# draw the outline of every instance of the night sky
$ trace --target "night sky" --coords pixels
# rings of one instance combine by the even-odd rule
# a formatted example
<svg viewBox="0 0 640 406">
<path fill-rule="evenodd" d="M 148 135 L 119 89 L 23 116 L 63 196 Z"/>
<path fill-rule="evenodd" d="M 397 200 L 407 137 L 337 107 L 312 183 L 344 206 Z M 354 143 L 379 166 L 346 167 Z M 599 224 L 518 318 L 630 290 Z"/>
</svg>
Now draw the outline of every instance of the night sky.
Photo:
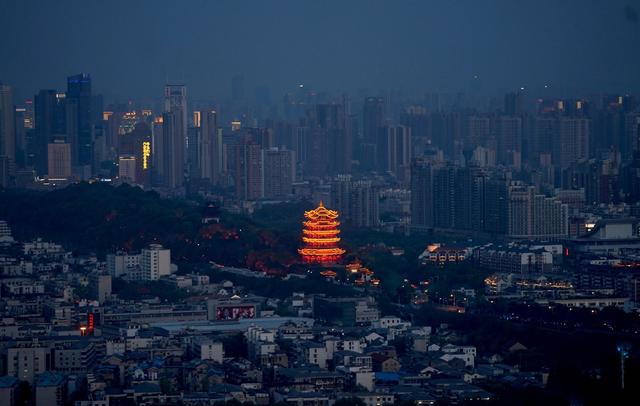
<svg viewBox="0 0 640 406">
<path fill-rule="evenodd" d="M 397 88 L 416 93 L 424 91 L 460 91 L 493 94 L 523 86 L 538 90 L 548 83 L 560 94 L 584 92 L 636 92 L 640 90 L 640 0 L 494 0 L 435 1 L 421 0 L 245 0 L 136 1 L 132 0 L 87 1 L 66 1 L 0 0 L 0 80 L 15 87 L 19 96 L 27 97 L 42 87 L 64 89 L 66 76 L 79 72 L 91 72 L 95 90 L 112 99 L 160 97 L 165 81 L 186 83 L 191 97 L 219 99 L 229 96 L 232 75 L 244 73 L 249 94 L 253 86 L 267 86 L 277 95 L 302 83 L 319 90 L 348 91 Z"/>
</svg>

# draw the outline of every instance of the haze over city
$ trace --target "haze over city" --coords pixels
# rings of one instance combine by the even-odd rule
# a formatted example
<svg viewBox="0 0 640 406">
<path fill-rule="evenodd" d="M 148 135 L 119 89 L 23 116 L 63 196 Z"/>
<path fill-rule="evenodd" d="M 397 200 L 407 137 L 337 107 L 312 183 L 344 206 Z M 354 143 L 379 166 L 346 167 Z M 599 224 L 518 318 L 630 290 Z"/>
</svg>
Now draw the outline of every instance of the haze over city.
<svg viewBox="0 0 640 406">
<path fill-rule="evenodd" d="M 0 76 L 25 97 L 39 88 L 58 88 L 69 71 L 88 71 L 96 78 L 96 90 L 115 100 L 158 98 L 157 88 L 167 81 L 188 84 L 195 99 L 230 97 L 230 78 L 243 72 L 250 87 L 267 87 L 277 96 L 304 82 L 317 91 L 341 91 L 401 89 L 412 95 L 423 91 L 472 92 L 491 95 L 526 85 L 537 98 L 546 83 L 554 87 L 553 96 L 570 96 L 578 92 L 637 91 L 640 85 L 636 74 L 640 61 L 637 50 L 640 33 L 636 0 L 588 1 L 392 1 L 368 0 L 338 1 L 231 1 L 227 0 L 178 2 L 164 0 L 91 2 L 73 0 L 64 2 L 32 1 L 5 1 L 0 19 Z"/>
<path fill-rule="evenodd" d="M 515 0 L 356 0 L 0 1 L 0 406 L 356 406 L 409 405 L 554 406 L 635 405 L 640 397 L 640 5 L 637 0 L 585 1 Z"/>
</svg>

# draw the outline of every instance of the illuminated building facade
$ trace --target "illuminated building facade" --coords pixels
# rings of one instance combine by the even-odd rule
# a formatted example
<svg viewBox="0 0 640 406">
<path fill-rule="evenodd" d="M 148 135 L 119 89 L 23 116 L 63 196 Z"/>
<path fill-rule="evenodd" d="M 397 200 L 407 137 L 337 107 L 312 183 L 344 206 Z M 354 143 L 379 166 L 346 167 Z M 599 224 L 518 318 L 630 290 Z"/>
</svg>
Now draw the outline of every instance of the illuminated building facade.
<svg viewBox="0 0 640 406">
<path fill-rule="evenodd" d="M 304 215 L 306 219 L 303 223 L 303 237 L 304 247 L 298 250 L 304 261 L 310 263 L 334 263 L 339 261 L 345 252 L 345 250 L 337 246 L 340 241 L 338 226 L 341 224 L 337 221 L 339 215 L 337 211 L 328 210 L 321 201 L 319 205 L 315 210 L 306 211 Z"/>
</svg>

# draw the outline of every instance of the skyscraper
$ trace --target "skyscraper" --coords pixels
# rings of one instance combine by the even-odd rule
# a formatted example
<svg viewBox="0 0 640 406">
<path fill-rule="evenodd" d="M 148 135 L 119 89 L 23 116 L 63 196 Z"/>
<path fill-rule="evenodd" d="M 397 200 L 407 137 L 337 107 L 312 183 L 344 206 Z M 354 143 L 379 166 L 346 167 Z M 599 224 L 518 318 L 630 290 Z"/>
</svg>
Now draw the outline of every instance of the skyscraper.
<svg viewBox="0 0 640 406">
<path fill-rule="evenodd" d="M 424 159 L 417 158 L 413 160 L 411 167 L 411 227 L 420 230 L 424 230 L 433 227 L 434 216 L 433 175 L 433 164 Z"/>
<path fill-rule="evenodd" d="M 522 150 L 522 121 L 520 117 L 506 116 L 501 116 L 496 119 L 495 125 L 495 129 L 497 137 L 497 147 L 498 161 L 503 164 L 518 167 L 520 164 L 520 154 Z"/>
<path fill-rule="evenodd" d="M 377 166 L 376 161 L 377 155 L 376 150 L 377 140 L 380 128 L 384 126 L 385 122 L 385 103 L 384 98 L 378 97 L 369 97 L 365 99 L 363 109 L 363 125 L 362 138 L 360 148 L 360 160 L 363 169 L 374 170 Z"/>
<path fill-rule="evenodd" d="M 160 161 L 162 168 L 162 185 L 167 188 L 172 189 L 178 188 L 182 186 L 184 182 L 184 176 L 185 166 L 184 164 L 185 138 L 180 135 L 182 127 L 176 117 L 176 113 L 170 112 L 165 112 L 162 117 L 162 147 Z"/>
<path fill-rule="evenodd" d="M 218 183 L 222 169 L 222 142 L 218 134 L 217 121 L 217 113 L 212 109 L 207 111 L 202 111 L 200 115 L 200 160 L 200 178 L 207 179 L 214 184 Z"/>
<path fill-rule="evenodd" d="M 578 160 L 588 158 L 589 154 L 590 122 L 588 118 L 568 117 L 559 118 L 558 125 L 558 138 L 554 141 L 553 160 L 555 165 L 561 168 L 566 168 Z"/>
<path fill-rule="evenodd" d="M 264 198 L 285 198 L 292 194 L 292 184 L 295 180 L 295 155 L 293 151 L 284 149 L 272 148 L 262 151 L 263 173 L 264 180 L 263 184 Z"/>
<path fill-rule="evenodd" d="M 356 181 L 349 175 L 339 175 L 331 184 L 331 203 L 339 212 L 343 213 L 343 223 L 356 227 L 374 227 L 379 225 L 379 190 L 371 181 L 361 180 Z"/>
<path fill-rule="evenodd" d="M 14 117 L 13 93 L 11 87 L 0 82 L 0 186 L 8 187 L 9 179 L 13 174 L 15 167 L 15 140 Z"/>
<path fill-rule="evenodd" d="M 412 155 L 412 150 L 411 129 L 403 125 L 386 126 L 379 129 L 377 148 L 378 159 L 377 157 L 378 170 L 381 172 L 388 172 L 392 174 L 399 180 L 404 181 L 409 180 L 409 172 Z"/>
<path fill-rule="evenodd" d="M 264 193 L 263 188 L 263 180 L 262 169 L 263 171 L 261 146 L 249 138 L 234 146 L 235 156 L 235 164 L 234 179 L 236 191 L 236 198 L 243 200 L 256 200 L 262 198 Z"/>
<path fill-rule="evenodd" d="M 186 86 L 182 85 L 175 85 L 167 84 L 164 90 L 164 112 L 170 114 L 165 114 L 163 128 L 164 140 L 164 149 L 163 158 L 170 161 L 165 163 L 165 168 L 171 168 L 164 173 L 165 179 L 165 186 L 172 188 L 178 188 L 184 185 L 185 162 L 187 131 L 187 99 Z"/>
<path fill-rule="evenodd" d="M 67 92 L 66 96 L 67 116 L 67 140 L 71 143 L 73 164 L 79 166 L 85 166 L 93 164 L 93 123 L 91 77 L 87 74 L 78 74 L 67 78 Z"/>
<path fill-rule="evenodd" d="M 66 138 L 68 140 L 67 132 L 65 106 L 65 94 L 50 90 L 40 90 L 35 97 L 34 109 L 35 119 L 35 138 L 32 144 L 33 164 L 38 174 L 45 176 L 48 172 L 48 165 L 47 161 L 48 155 L 48 144 L 52 142 L 56 139 Z M 70 148 L 75 148 L 72 144 Z"/>
</svg>

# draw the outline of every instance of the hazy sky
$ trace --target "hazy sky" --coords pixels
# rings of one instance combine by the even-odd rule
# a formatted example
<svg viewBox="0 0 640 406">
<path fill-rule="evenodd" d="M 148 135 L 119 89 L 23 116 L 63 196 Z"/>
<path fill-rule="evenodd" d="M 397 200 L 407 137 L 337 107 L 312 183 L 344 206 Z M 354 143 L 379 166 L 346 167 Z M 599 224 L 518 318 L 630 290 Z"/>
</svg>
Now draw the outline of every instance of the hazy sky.
<svg viewBox="0 0 640 406">
<path fill-rule="evenodd" d="M 539 88 L 548 82 L 558 89 L 578 89 L 588 91 L 640 91 L 640 1 L 636 0 L 334 0 L 105 0 L 0 0 L 0 80 L 15 86 L 19 94 L 28 96 L 40 88 L 64 89 L 66 76 L 79 72 L 91 72 L 95 90 L 111 98 L 151 98 L 160 96 L 166 80 L 186 83 L 191 97 L 220 99 L 229 95 L 231 76 L 244 72 L 249 94 L 252 86 L 268 86 L 275 96 L 301 82 L 320 90 L 341 90 L 399 88 L 414 92 L 426 90 L 495 92 L 519 87 Z"/>
</svg>

